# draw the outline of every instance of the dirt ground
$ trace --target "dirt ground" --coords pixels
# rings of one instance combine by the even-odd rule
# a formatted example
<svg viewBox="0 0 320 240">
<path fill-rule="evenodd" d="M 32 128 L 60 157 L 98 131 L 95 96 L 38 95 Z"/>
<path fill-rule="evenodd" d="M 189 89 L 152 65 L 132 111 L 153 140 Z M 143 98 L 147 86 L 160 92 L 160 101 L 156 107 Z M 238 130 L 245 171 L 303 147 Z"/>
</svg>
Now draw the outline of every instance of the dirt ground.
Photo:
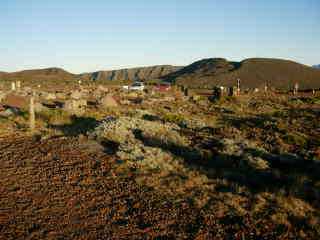
<svg viewBox="0 0 320 240">
<path fill-rule="evenodd" d="M 198 101 L 163 102 L 161 98 L 151 104 L 131 104 L 130 108 L 88 109 L 87 115 L 75 116 L 54 109 L 37 115 L 39 134 L 31 136 L 28 132 L 28 118 L 25 114 L 0 118 L 0 240 L 17 239 L 242 239 L 319 239 L 320 233 L 319 173 L 320 137 L 319 119 L 320 107 L 319 98 L 256 97 L 226 98 L 219 102 Z M 109 123 L 102 124 L 106 116 L 113 116 Z M 134 124 L 135 131 L 131 132 L 126 128 Z"/>
<path fill-rule="evenodd" d="M 125 174 L 116 170 L 117 159 L 106 153 L 106 149 L 96 143 L 81 137 L 62 137 L 50 139 L 42 139 L 35 137 L 13 136 L 0 138 L 0 239 L 231 239 L 274 239 L 277 235 L 278 239 L 288 239 L 287 230 L 272 224 L 262 218 L 258 223 L 248 216 L 219 216 L 219 212 L 205 212 L 195 206 L 187 199 L 178 202 L 167 196 L 163 196 L 152 188 L 137 184 L 135 180 L 140 173 Z"/>
</svg>

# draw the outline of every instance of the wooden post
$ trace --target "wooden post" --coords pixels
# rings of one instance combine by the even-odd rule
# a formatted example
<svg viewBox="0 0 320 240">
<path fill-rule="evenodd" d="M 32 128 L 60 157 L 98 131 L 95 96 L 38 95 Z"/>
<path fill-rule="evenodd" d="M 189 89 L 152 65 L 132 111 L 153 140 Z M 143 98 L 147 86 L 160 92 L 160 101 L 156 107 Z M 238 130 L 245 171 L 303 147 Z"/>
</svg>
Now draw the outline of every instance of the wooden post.
<svg viewBox="0 0 320 240">
<path fill-rule="evenodd" d="M 34 93 L 33 93 L 30 99 L 29 117 L 29 121 L 30 127 L 31 132 L 34 132 L 35 128 L 35 116 L 34 101 Z"/>
</svg>

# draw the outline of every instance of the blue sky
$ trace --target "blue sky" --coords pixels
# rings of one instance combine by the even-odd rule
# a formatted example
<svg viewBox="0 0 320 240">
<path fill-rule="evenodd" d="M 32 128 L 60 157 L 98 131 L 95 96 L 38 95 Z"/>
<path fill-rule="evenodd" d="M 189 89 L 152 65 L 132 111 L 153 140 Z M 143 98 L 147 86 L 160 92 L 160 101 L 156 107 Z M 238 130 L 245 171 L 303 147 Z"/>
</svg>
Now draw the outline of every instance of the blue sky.
<svg viewBox="0 0 320 240">
<path fill-rule="evenodd" d="M 191 63 L 196 60 L 209 57 L 222 57 L 232 60 L 240 60 L 251 57 L 272 57 L 289 59 L 310 65 L 320 63 L 320 0 L 230 0 L 226 1 L 216 0 L 164 0 L 160 1 L 150 0 L 119 0 L 115 1 L 91 0 L 0 0 L 0 71 L 14 71 L 31 68 L 60 67 L 75 73 L 99 70 L 117 69 L 127 67 L 163 64 L 184 65 Z"/>
</svg>

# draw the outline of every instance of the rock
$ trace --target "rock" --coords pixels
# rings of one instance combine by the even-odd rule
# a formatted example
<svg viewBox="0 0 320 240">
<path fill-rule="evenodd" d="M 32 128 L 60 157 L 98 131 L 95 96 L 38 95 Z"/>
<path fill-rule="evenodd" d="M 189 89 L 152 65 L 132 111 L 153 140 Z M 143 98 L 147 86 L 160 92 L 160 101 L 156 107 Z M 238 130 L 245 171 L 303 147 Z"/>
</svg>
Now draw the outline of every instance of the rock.
<svg viewBox="0 0 320 240">
<path fill-rule="evenodd" d="M 64 104 L 63 110 L 76 114 L 84 112 L 87 105 L 87 101 L 85 100 L 80 100 L 70 99 L 72 100 L 67 100 Z"/>
<path fill-rule="evenodd" d="M 79 100 L 84 97 L 84 93 L 80 92 L 82 91 L 76 90 L 72 92 L 70 96 L 72 99 Z"/>
<path fill-rule="evenodd" d="M 7 94 L 4 92 L 0 91 L 0 102 L 2 102 L 5 98 Z"/>
<path fill-rule="evenodd" d="M 36 113 L 41 112 L 45 110 L 49 108 L 46 107 L 42 105 L 44 104 L 37 102 L 34 104 L 35 113 L 36 112 L 38 112 Z"/>
<path fill-rule="evenodd" d="M 14 115 L 17 115 L 21 113 L 21 112 L 18 108 L 12 107 L 5 109 L 4 111 L 0 112 L 0 116 L 7 117 Z"/>
<path fill-rule="evenodd" d="M 269 163 L 269 162 L 259 157 L 255 157 L 248 155 L 246 155 L 241 162 L 241 165 L 244 166 L 244 165 L 248 166 L 253 169 L 258 170 L 266 170 L 270 168 Z"/>
<path fill-rule="evenodd" d="M 60 92 L 56 93 L 57 100 L 58 99 L 66 99 L 67 97 L 65 93 L 61 93 Z"/>
<path fill-rule="evenodd" d="M 109 95 L 108 95 L 104 97 L 103 97 L 100 102 L 103 107 L 117 107 L 118 105 L 117 101 L 115 100 L 113 96 Z"/>
<path fill-rule="evenodd" d="M 45 100 L 55 100 L 57 98 L 56 95 L 57 94 L 51 93 L 44 93 L 44 96 Z"/>
<path fill-rule="evenodd" d="M 166 96 L 164 99 L 164 101 L 166 101 L 170 102 L 175 101 L 175 97 L 170 96 Z"/>
<path fill-rule="evenodd" d="M 109 89 L 106 87 L 102 85 L 99 85 L 97 89 L 97 90 L 102 92 L 107 93 L 109 92 Z"/>
<path fill-rule="evenodd" d="M 199 95 L 194 95 L 190 98 L 194 101 L 198 101 L 201 100 L 201 96 Z"/>
</svg>

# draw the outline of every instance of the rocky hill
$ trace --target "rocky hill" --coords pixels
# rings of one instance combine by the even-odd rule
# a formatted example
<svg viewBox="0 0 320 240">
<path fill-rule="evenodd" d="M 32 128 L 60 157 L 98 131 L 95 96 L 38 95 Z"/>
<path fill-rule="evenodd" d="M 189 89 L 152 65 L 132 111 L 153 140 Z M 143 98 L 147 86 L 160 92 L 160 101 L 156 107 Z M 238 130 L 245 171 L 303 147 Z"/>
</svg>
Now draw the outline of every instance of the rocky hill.
<svg viewBox="0 0 320 240">
<path fill-rule="evenodd" d="M 258 88 L 264 87 L 266 83 L 271 87 L 279 89 L 287 90 L 292 88 L 297 81 L 302 89 L 320 89 L 320 70 L 309 67 L 292 61 L 277 59 L 269 59 L 261 58 L 249 59 L 239 62 L 231 62 L 221 58 L 211 58 L 209 59 L 203 59 L 181 69 L 174 73 L 168 75 L 163 78 L 164 80 L 188 86 L 196 86 L 201 87 L 206 86 L 210 87 L 219 85 L 224 86 L 232 86 L 236 85 L 237 79 L 241 79 L 241 84 L 243 88 Z"/>
<path fill-rule="evenodd" d="M 24 82 L 30 82 L 39 84 L 44 82 L 58 84 L 63 84 L 70 81 L 74 82 L 79 79 L 93 81 L 134 81 L 138 80 L 143 81 L 157 79 L 176 71 L 180 69 L 181 67 L 172 66 L 168 65 L 162 65 L 158 66 L 144 67 L 137 68 L 116 70 L 106 71 L 99 71 L 90 73 L 78 74 L 73 74 L 64 70 L 60 68 L 51 68 L 30 70 L 26 70 L 12 73 L 0 72 L 0 81 L 13 81 L 20 80 Z"/>
<path fill-rule="evenodd" d="M 97 81 L 97 80 L 102 81 L 134 81 L 139 80 L 143 81 L 148 80 L 157 79 L 181 69 L 181 67 L 166 65 L 161 65 L 157 66 L 146 67 L 126 69 L 107 71 L 97 71 L 97 72 L 81 74 L 81 78 Z"/>
</svg>

